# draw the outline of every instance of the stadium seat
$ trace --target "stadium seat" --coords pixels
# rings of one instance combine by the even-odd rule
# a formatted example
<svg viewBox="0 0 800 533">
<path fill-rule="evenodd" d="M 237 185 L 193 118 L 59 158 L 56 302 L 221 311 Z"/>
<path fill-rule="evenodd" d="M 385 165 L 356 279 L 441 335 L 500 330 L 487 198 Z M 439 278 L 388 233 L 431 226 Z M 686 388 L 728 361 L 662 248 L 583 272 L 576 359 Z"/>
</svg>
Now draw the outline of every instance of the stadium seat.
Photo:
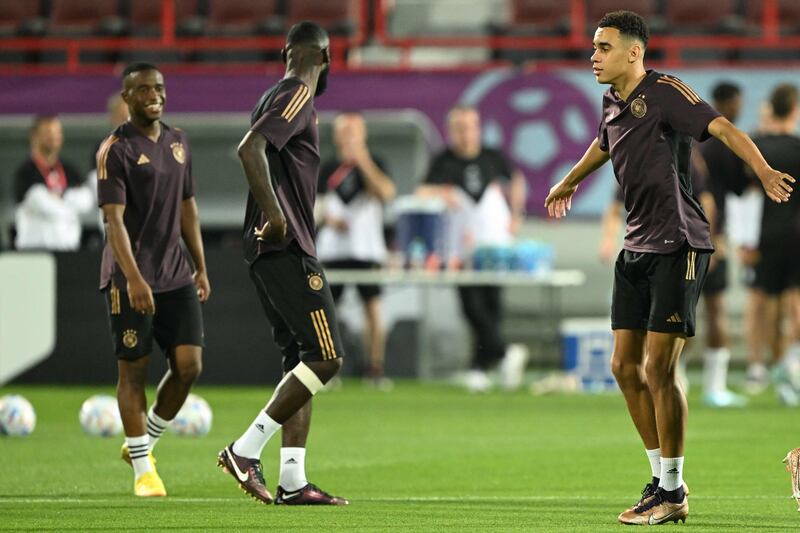
<svg viewBox="0 0 800 533">
<path fill-rule="evenodd" d="M 267 34 L 283 34 L 285 27 L 285 20 L 280 8 L 281 4 L 280 0 L 209 0 L 208 24 L 207 29 L 208 33 L 214 35 L 244 35 Z"/>
<path fill-rule="evenodd" d="M 737 9 L 737 2 L 733 0 L 671 0 L 667 3 L 666 12 L 667 24 L 671 33 L 684 34 L 737 34 L 744 32 L 744 21 Z"/>
<path fill-rule="evenodd" d="M 159 35 L 161 31 L 162 9 L 162 0 L 130 0 L 129 11 L 130 34 L 140 36 L 148 36 Z M 177 35 L 186 36 L 202 35 L 204 28 L 204 19 L 198 13 L 198 0 L 175 0 L 175 30 Z"/>
<path fill-rule="evenodd" d="M 358 0 L 304 0 L 288 2 L 287 27 L 304 20 L 311 20 L 321 25 L 332 35 L 343 35 L 350 36 L 356 33 L 359 22 Z"/>
<path fill-rule="evenodd" d="M 496 27 L 496 33 L 505 33 L 509 35 L 563 35 L 569 31 L 569 14 L 564 8 L 564 2 L 560 0 L 513 0 L 511 7 L 511 17 L 510 24 L 505 28 Z"/>
<path fill-rule="evenodd" d="M 658 8 L 656 0 L 587 0 L 586 4 L 586 28 L 589 33 L 594 33 L 596 26 L 599 21 L 606 13 L 619 10 L 627 10 L 634 11 L 646 19 L 652 33 L 661 33 L 664 29 L 664 19 Z"/>
<path fill-rule="evenodd" d="M 777 0 L 778 8 L 778 23 L 781 34 L 796 34 L 800 33 L 800 2 L 796 0 Z M 749 0 L 747 3 L 747 9 L 746 14 L 748 30 L 752 33 L 757 34 L 761 34 L 763 30 L 762 26 L 763 22 L 763 12 L 764 4 L 763 0 Z"/>
<path fill-rule="evenodd" d="M 11 37 L 17 35 L 38 35 L 44 32 L 44 21 L 41 15 L 41 0 L 27 0 L 25 1 L 8 1 L 0 2 L 0 37 Z"/>
<path fill-rule="evenodd" d="M 94 0 L 51 0 L 47 34 L 55 36 L 79 37 L 99 34 L 106 35 L 119 35 L 124 31 L 125 27 L 124 19 L 120 15 L 119 4 L 117 0 L 98 1 Z"/>
</svg>

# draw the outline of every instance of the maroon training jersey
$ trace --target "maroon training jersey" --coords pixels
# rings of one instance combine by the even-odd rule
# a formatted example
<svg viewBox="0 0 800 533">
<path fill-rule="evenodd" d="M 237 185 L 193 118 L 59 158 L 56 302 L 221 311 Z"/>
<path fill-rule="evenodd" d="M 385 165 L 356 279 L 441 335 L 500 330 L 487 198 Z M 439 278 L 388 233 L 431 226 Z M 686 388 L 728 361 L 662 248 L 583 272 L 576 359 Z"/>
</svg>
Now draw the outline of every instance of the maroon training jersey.
<svg viewBox="0 0 800 533">
<path fill-rule="evenodd" d="M 248 196 L 243 233 L 245 259 L 251 264 L 263 253 L 285 249 L 292 241 L 296 241 L 304 252 L 312 257 L 316 257 L 315 238 L 314 208 L 320 163 L 317 117 L 309 87 L 297 78 L 286 78 L 265 92 L 254 109 L 251 118 L 251 130 L 264 136 L 268 142 L 266 153 L 273 187 L 287 222 L 286 238 L 281 243 L 267 244 L 257 240 L 254 234 L 254 228 L 261 228 L 265 221 L 265 216 L 255 201 L 251 192 Z"/>
<path fill-rule="evenodd" d="M 127 121 L 115 130 L 101 145 L 97 155 L 98 205 L 113 204 L 125 205 L 124 220 L 138 268 L 153 292 L 164 292 L 176 289 L 192 282 L 192 268 L 181 246 L 181 201 L 195 196 L 188 141 L 184 132 L 161 123 L 161 133 L 157 142 L 153 142 Z M 110 244 L 107 240 L 103 253 L 101 271 L 100 288 L 104 289 L 111 282 L 125 291 L 127 282 L 121 269 L 114 258 Z"/>
<path fill-rule="evenodd" d="M 624 249 L 635 252 L 666 254 L 681 248 L 687 241 L 694 249 L 712 251 L 709 223 L 692 189 L 690 174 L 690 158 L 693 138 L 701 141 L 709 137 L 707 125 L 720 115 L 681 80 L 649 69 L 644 79 L 630 95 L 627 101 L 620 99 L 612 87 L 603 96 L 603 117 L 600 124 L 598 138 L 602 150 L 609 152 L 616 177 L 623 191 L 625 208 L 628 214 Z"/>
</svg>

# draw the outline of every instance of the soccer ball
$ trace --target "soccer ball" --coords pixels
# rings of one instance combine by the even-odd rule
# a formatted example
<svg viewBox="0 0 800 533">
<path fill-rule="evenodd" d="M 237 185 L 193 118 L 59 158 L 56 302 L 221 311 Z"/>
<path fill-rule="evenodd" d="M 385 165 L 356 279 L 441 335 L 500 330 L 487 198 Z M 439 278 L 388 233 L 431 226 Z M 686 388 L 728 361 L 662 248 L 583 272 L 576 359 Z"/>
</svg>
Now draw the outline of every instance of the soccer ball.
<svg viewBox="0 0 800 533">
<path fill-rule="evenodd" d="M 168 427 L 173 432 L 181 436 L 201 436 L 205 435 L 210 431 L 212 423 L 212 412 L 210 406 L 204 399 L 197 395 L 193 394 L 189 394 L 184 404 Z"/>
<path fill-rule="evenodd" d="M 85 433 L 89 435 L 107 437 L 118 435 L 122 430 L 122 423 L 116 398 L 106 395 L 94 395 L 84 401 L 80 409 L 79 418 L 80 424 Z"/>
<path fill-rule="evenodd" d="M 0 435 L 21 436 L 26 436 L 33 432 L 36 424 L 36 416 L 35 411 L 30 402 L 20 395 L 7 395 L 0 398 Z"/>
</svg>

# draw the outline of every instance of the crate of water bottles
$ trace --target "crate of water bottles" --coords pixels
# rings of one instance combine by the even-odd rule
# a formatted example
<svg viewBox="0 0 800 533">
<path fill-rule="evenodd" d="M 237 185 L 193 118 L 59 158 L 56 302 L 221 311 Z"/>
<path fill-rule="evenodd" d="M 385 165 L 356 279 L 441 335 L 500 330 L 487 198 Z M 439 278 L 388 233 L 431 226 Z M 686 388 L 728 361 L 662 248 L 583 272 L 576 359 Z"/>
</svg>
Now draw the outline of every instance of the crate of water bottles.
<svg viewBox="0 0 800 533">
<path fill-rule="evenodd" d="M 582 390 L 588 392 L 604 392 L 617 390 L 616 382 L 611 371 L 610 361 L 613 348 L 613 336 L 609 319 L 595 318 L 572 318 L 562 321 L 560 328 L 562 341 L 563 363 L 563 369 L 574 376 L 578 381 Z"/>
<path fill-rule="evenodd" d="M 535 241 L 523 241 L 512 245 L 495 246 L 480 246 L 473 252 L 473 268 L 478 271 L 519 272 L 529 273 L 535 275 L 544 275 L 552 271 L 554 258 L 554 251 L 552 245 Z"/>
</svg>

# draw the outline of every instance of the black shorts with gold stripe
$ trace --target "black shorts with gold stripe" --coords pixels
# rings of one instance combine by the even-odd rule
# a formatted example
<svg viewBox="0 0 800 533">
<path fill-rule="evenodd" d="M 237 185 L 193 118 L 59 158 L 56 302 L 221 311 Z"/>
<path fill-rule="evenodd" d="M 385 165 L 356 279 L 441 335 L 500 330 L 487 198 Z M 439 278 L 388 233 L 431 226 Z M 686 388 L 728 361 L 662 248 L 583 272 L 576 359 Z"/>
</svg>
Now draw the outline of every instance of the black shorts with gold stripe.
<svg viewBox="0 0 800 533">
<path fill-rule="evenodd" d="M 204 346 L 204 331 L 201 307 L 195 286 L 189 284 L 170 291 L 154 293 L 155 314 L 145 314 L 135 311 L 130 305 L 127 292 L 121 291 L 112 284 L 104 292 L 110 319 L 110 325 L 115 353 L 121 360 L 135 360 L 151 353 L 153 349 L 153 340 L 155 339 L 165 356 L 170 356 L 172 348 L 181 345 Z"/>
<path fill-rule="evenodd" d="M 286 249 L 263 254 L 250 266 L 250 274 L 267 318 L 271 325 L 274 340 L 283 354 L 283 368 L 287 373 L 301 361 L 323 361 L 343 357 L 344 353 L 335 315 L 335 305 L 331 290 L 319 261 L 308 255 L 293 241 Z"/>
<path fill-rule="evenodd" d="M 644 253 L 621 250 L 616 262 L 612 306 L 612 329 L 634 329 L 668 333 L 682 333 L 689 337 L 694 336 L 696 323 L 696 307 L 707 274 L 710 253 L 694 249 L 686 245 L 677 251 L 667 254 Z"/>
</svg>

